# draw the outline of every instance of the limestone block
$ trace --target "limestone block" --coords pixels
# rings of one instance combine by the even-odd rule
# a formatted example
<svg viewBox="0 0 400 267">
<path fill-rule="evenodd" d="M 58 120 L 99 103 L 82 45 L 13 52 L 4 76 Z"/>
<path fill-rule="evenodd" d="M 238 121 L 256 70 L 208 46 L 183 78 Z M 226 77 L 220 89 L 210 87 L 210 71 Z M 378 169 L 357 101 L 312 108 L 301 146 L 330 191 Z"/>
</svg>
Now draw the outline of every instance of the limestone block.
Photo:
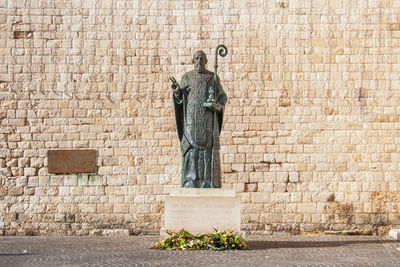
<svg viewBox="0 0 400 267">
<path fill-rule="evenodd" d="M 11 187 L 10 189 L 9 187 L 8 194 L 11 196 L 19 196 L 23 194 L 23 187 Z"/>
<path fill-rule="evenodd" d="M 64 175 L 63 182 L 64 186 L 76 186 L 77 184 L 77 180 L 78 180 L 76 175 L 66 175 L 65 177 Z"/>
<path fill-rule="evenodd" d="M 298 203 L 298 212 L 303 213 L 315 213 L 316 209 L 317 208 L 316 203 Z"/>
<path fill-rule="evenodd" d="M 290 172 L 289 175 L 289 181 L 293 183 L 299 182 L 299 173 L 297 172 Z"/>
<path fill-rule="evenodd" d="M 65 186 L 63 187 L 60 186 L 59 189 L 59 195 L 62 196 L 68 196 L 70 193 L 70 188 Z"/>
<path fill-rule="evenodd" d="M 28 184 L 26 184 L 30 187 L 37 187 L 39 184 L 39 179 L 38 177 L 34 177 L 32 176 L 28 178 Z"/>
<path fill-rule="evenodd" d="M 51 176 L 49 181 L 49 185 L 52 186 L 58 186 L 62 185 L 63 181 L 63 178 L 65 177 L 61 176 Z"/>
<path fill-rule="evenodd" d="M 115 204 L 114 205 L 114 212 L 119 213 L 129 213 L 129 204 L 123 203 L 117 203 Z"/>
<path fill-rule="evenodd" d="M 18 159 L 9 159 L 7 160 L 6 161 L 6 166 L 9 167 L 17 167 L 18 165 Z"/>
<path fill-rule="evenodd" d="M 80 211 L 83 213 L 95 213 L 96 211 L 96 204 L 79 204 L 77 205 L 79 210 Z"/>
<path fill-rule="evenodd" d="M 103 182 L 103 178 L 102 176 L 94 175 L 90 175 L 88 181 L 88 185 L 90 186 L 103 185 L 104 181 Z"/>
<path fill-rule="evenodd" d="M 37 174 L 37 169 L 35 168 L 24 168 L 24 175 L 27 176 L 36 176 Z"/>
<path fill-rule="evenodd" d="M 370 214 L 366 213 L 362 214 L 363 213 L 359 213 L 355 215 L 355 224 L 359 224 L 363 225 L 371 223 L 371 221 Z"/>
<path fill-rule="evenodd" d="M 73 196 L 82 196 L 83 194 L 83 187 L 79 186 L 77 187 L 71 187 L 70 190 L 70 195 Z"/>
<path fill-rule="evenodd" d="M 17 178 L 15 182 L 16 186 L 22 186 L 22 187 L 27 185 L 28 179 L 27 177 L 20 177 L 18 178 Z"/>
<path fill-rule="evenodd" d="M 233 190 L 223 189 L 188 189 L 177 189 L 165 198 L 165 221 L 164 228 L 168 230 L 179 230 L 184 228 L 190 232 L 196 234 L 211 232 L 216 228 L 222 230 L 230 229 L 240 233 L 240 199 Z"/>
<path fill-rule="evenodd" d="M 93 187 L 84 187 L 83 190 L 83 194 L 86 196 L 94 196 L 95 194 L 95 188 Z"/>
<path fill-rule="evenodd" d="M 111 214 L 113 211 L 114 204 L 108 203 L 104 203 L 102 204 L 96 204 L 96 209 L 98 213 L 105 214 Z"/>
<path fill-rule="evenodd" d="M 16 221 L 16 215 L 18 214 L 14 213 L 3 213 L 3 218 L 4 222 L 12 222 Z"/>
<path fill-rule="evenodd" d="M 66 218 L 66 215 L 64 214 L 55 214 L 55 219 L 54 217 L 55 222 L 65 222 Z"/>
</svg>

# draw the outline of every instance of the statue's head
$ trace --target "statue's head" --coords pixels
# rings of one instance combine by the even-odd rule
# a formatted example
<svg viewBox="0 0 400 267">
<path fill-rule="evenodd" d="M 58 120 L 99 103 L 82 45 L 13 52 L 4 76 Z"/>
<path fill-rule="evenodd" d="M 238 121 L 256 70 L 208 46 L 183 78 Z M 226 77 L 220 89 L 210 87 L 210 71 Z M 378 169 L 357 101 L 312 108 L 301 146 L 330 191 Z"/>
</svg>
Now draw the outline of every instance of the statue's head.
<svg viewBox="0 0 400 267">
<path fill-rule="evenodd" d="M 205 71 L 205 65 L 206 65 L 208 61 L 207 60 L 206 54 L 201 50 L 199 50 L 195 52 L 193 56 L 192 62 L 194 65 L 195 70 L 199 71 L 200 72 Z"/>
</svg>

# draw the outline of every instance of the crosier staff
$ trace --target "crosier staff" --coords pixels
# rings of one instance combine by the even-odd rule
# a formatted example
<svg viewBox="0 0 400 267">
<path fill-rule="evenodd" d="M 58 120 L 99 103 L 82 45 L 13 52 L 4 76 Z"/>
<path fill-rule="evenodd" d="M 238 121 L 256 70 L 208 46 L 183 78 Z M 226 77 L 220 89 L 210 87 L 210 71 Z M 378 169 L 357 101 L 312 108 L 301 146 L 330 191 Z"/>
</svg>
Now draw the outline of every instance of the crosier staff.
<svg viewBox="0 0 400 267">
<path fill-rule="evenodd" d="M 215 53 L 214 68 L 214 80 L 213 85 L 214 86 L 209 89 L 209 97 L 207 101 L 208 102 L 212 105 L 215 103 L 216 99 L 217 74 L 218 64 L 218 53 L 221 57 L 225 57 L 227 55 L 228 51 L 226 46 L 222 44 L 221 44 L 216 47 Z M 212 135 L 211 166 L 210 170 L 211 172 L 211 187 L 214 187 L 214 175 L 215 169 L 214 171 L 215 146 L 215 135 L 219 135 L 219 131 L 218 127 L 216 114 L 217 110 L 213 111 L 212 131 Z"/>
</svg>

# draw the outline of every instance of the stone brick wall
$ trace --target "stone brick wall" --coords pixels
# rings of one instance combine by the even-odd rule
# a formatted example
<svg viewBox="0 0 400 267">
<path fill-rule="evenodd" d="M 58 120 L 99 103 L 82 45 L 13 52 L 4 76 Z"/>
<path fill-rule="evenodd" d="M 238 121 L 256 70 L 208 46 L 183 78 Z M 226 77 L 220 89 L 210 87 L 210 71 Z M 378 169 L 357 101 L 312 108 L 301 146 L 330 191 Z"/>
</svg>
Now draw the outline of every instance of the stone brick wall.
<svg viewBox="0 0 400 267">
<path fill-rule="evenodd" d="M 323 0 L 319 1 L 259 0 L 244 1 L 122 0 L 9 0 L 0 3 L 0 234 L 66 234 L 71 235 L 155 232 L 162 226 L 163 197 L 180 184 L 180 152 L 173 114 L 169 76 L 179 77 L 191 68 L 191 57 L 195 50 L 204 49 L 212 63 L 215 46 L 223 42 L 230 53 L 219 61 L 219 75 L 229 97 L 221 142 L 223 188 L 234 188 L 242 197 L 242 227 L 250 233 L 301 232 L 332 230 L 359 230 L 380 233 L 400 224 L 400 101 L 399 80 L 400 2 L 393 0 Z M 47 151 L 51 149 L 96 149 L 97 174 L 53 175 L 48 173 Z"/>
</svg>

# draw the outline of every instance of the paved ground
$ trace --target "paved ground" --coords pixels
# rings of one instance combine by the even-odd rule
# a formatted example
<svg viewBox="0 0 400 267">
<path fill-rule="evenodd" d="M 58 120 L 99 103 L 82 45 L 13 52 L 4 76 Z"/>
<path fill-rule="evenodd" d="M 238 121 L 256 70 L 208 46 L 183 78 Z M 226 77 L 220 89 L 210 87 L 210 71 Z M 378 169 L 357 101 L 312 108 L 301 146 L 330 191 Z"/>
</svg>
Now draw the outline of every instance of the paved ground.
<svg viewBox="0 0 400 267">
<path fill-rule="evenodd" d="M 253 249 L 246 251 L 224 251 L 220 252 L 212 251 L 164 251 L 149 249 L 158 238 L 154 236 L 104 237 L 87 236 L 83 237 L 0 237 L 0 266 L 386 266 L 400 266 L 400 243 L 385 237 L 359 236 L 251 236 L 247 238 L 249 246 Z"/>
</svg>

